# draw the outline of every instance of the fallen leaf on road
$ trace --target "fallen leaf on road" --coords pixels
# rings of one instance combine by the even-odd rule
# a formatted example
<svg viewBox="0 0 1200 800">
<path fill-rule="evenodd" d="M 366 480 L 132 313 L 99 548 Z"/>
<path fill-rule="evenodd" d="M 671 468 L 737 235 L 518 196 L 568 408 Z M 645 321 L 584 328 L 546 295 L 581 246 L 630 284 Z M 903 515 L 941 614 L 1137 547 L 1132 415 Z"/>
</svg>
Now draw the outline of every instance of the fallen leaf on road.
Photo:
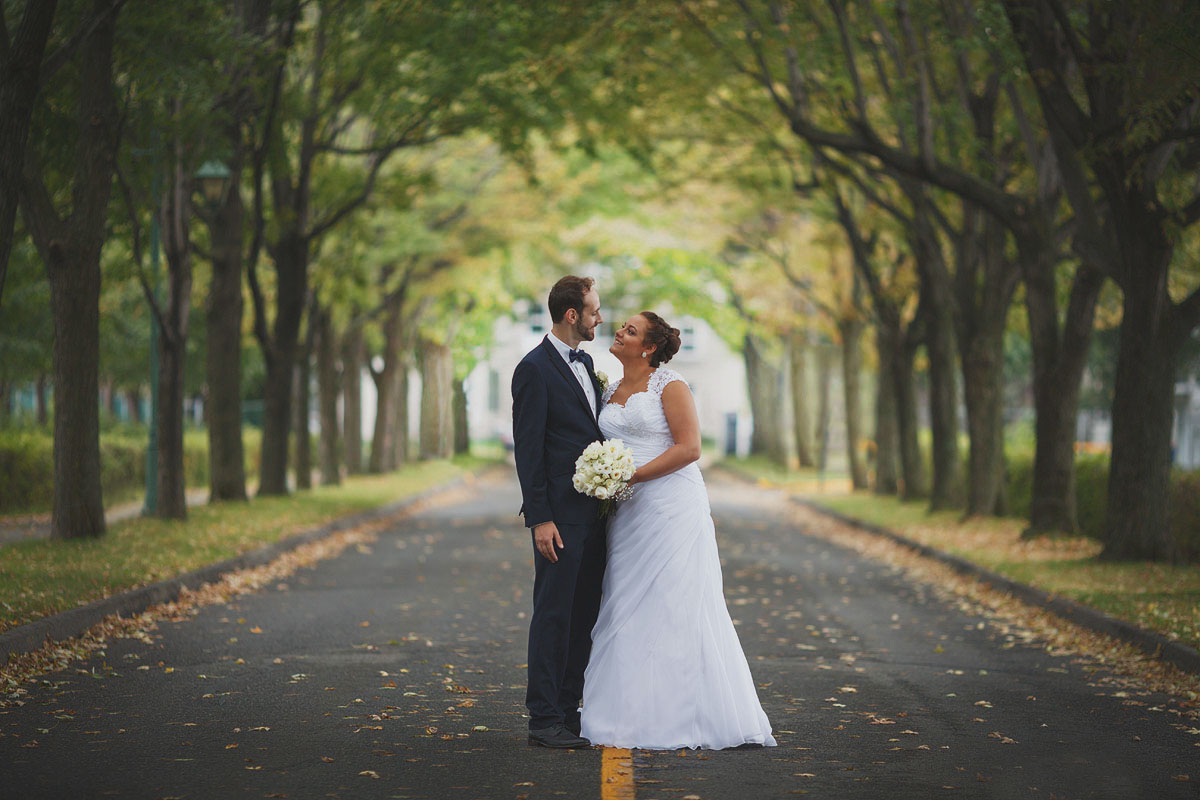
<svg viewBox="0 0 1200 800">
<path fill-rule="evenodd" d="M 369 777 L 375 779 L 379 779 L 380 775 L 376 771 L 372 770 L 363 770 L 358 773 L 359 776 L 364 776 Z"/>
<path fill-rule="evenodd" d="M 321 760 L 326 763 L 332 763 L 336 760 L 335 759 L 325 756 L 320 756 Z"/>
</svg>

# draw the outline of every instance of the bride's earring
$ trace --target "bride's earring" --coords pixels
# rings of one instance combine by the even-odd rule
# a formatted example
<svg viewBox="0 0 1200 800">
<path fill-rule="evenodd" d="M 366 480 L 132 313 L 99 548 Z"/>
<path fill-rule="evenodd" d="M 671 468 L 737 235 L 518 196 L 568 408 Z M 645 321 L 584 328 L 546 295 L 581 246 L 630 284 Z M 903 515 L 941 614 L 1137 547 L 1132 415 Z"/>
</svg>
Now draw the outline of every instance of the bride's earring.
<svg viewBox="0 0 1200 800">
<path fill-rule="evenodd" d="M 641 355 L 642 358 L 646 358 L 647 357 L 647 353 L 646 352 L 642 352 Z"/>
</svg>

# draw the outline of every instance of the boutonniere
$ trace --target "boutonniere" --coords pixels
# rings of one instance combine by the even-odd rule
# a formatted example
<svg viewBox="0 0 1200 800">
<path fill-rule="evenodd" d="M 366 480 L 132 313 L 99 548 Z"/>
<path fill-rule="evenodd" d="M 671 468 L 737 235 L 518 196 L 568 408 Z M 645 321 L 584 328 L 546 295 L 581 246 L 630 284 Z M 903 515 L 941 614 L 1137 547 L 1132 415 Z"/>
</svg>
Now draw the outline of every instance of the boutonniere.
<svg viewBox="0 0 1200 800">
<path fill-rule="evenodd" d="M 607 390 L 609 383 L 609 379 L 607 375 L 604 371 L 597 370 L 594 374 L 600 386 L 602 392 Z"/>
</svg>

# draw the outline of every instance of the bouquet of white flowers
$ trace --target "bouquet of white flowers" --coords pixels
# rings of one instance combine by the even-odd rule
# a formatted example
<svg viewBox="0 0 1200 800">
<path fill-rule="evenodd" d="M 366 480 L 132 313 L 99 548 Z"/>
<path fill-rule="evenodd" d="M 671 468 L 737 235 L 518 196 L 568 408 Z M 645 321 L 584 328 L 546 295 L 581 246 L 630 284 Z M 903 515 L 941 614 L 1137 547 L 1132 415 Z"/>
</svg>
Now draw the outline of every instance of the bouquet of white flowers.
<svg viewBox="0 0 1200 800">
<path fill-rule="evenodd" d="M 614 502 L 628 498 L 631 493 L 628 483 L 636 469 L 632 450 L 619 439 L 612 439 L 602 442 L 592 442 L 576 460 L 576 469 L 573 479 L 573 487 L 581 493 L 601 500 L 601 517 L 608 515 Z"/>
</svg>

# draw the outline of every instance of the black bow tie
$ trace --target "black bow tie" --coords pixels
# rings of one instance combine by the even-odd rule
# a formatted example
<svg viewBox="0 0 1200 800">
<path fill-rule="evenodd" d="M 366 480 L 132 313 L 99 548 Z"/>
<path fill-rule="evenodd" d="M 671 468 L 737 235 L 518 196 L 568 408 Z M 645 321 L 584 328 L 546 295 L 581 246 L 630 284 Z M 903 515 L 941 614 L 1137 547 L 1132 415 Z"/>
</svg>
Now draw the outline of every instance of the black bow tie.
<svg viewBox="0 0 1200 800">
<path fill-rule="evenodd" d="M 590 360 L 590 356 L 584 351 L 576 349 L 569 350 L 569 362 L 582 361 L 586 367 Z"/>
</svg>

